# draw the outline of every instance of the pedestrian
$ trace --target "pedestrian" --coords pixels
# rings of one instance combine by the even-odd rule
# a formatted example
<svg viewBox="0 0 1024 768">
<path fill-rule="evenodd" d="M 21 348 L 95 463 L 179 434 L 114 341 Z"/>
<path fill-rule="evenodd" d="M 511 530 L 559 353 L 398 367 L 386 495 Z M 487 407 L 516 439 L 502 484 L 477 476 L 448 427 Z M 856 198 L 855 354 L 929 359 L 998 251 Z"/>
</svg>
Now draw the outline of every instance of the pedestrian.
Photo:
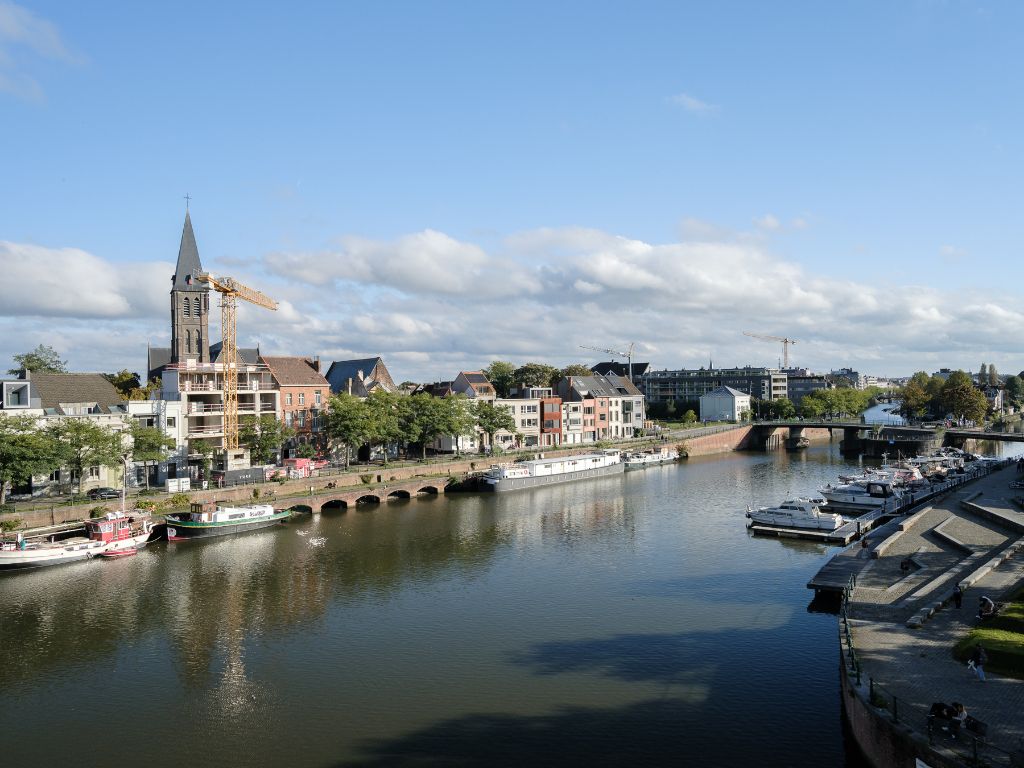
<svg viewBox="0 0 1024 768">
<path fill-rule="evenodd" d="M 961 584 L 958 583 L 954 588 L 952 594 L 954 604 L 955 608 L 960 609 L 962 605 L 963 595 L 963 590 Z"/>
<path fill-rule="evenodd" d="M 969 660 L 968 665 L 976 674 L 979 680 L 985 682 L 985 678 L 984 667 L 987 662 L 987 653 L 983 647 L 979 642 L 973 649 Z"/>
<path fill-rule="evenodd" d="M 967 712 L 965 706 L 959 702 L 952 702 L 953 713 L 950 722 L 953 727 L 952 734 L 952 738 L 956 739 L 961 730 L 964 725 L 967 718 Z"/>
</svg>

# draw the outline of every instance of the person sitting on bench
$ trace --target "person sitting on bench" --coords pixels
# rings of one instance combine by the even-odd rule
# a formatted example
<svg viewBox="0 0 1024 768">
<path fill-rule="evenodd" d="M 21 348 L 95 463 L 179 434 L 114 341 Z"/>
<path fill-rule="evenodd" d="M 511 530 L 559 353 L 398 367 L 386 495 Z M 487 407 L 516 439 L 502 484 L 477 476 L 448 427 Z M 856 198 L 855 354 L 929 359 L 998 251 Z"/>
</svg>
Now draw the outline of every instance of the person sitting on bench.
<svg viewBox="0 0 1024 768">
<path fill-rule="evenodd" d="M 967 719 L 968 715 L 965 707 L 962 703 L 953 701 L 952 704 L 953 712 L 950 721 L 952 728 L 952 737 L 955 739 Z"/>
<path fill-rule="evenodd" d="M 994 602 L 987 596 L 983 596 L 979 598 L 979 603 L 978 620 L 984 620 L 993 617 L 996 612 L 996 607 Z"/>
</svg>

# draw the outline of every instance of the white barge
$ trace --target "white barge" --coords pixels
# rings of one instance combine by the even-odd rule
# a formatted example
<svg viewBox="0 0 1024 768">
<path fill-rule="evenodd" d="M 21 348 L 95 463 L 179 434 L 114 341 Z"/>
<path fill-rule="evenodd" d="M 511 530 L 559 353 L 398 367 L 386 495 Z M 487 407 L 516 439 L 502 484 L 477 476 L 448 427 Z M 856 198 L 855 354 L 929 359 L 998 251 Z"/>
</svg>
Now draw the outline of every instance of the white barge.
<svg viewBox="0 0 1024 768">
<path fill-rule="evenodd" d="M 624 465 L 619 450 L 607 450 L 595 453 L 574 455 L 497 465 L 490 467 L 482 477 L 484 490 L 499 492 L 509 491 L 567 482 L 624 472 Z"/>
</svg>

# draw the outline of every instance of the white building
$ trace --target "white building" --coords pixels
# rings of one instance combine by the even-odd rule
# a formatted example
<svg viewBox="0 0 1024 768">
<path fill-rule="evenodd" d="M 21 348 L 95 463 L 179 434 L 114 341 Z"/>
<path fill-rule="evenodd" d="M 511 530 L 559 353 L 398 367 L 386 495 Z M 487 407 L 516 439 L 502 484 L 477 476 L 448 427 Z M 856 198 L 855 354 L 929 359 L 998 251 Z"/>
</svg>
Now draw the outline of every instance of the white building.
<svg viewBox="0 0 1024 768">
<path fill-rule="evenodd" d="M 722 386 L 704 394 L 700 398 L 700 417 L 702 421 L 724 421 L 737 422 L 743 419 L 745 413 L 749 413 L 751 409 L 751 396 L 747 394 L 727 386 Z"/>
</svg>

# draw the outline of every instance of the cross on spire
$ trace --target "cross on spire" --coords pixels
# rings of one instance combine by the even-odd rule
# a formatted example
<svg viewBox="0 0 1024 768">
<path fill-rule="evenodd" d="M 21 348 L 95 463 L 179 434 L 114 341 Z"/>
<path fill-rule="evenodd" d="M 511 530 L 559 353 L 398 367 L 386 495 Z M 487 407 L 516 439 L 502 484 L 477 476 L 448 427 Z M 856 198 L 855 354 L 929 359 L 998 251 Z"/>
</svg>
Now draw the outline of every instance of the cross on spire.
<svg viewBox="0 0 1024 768">
<path fill-rule="evenodd" d="M 186 201 L 186 211 L 188 211 L 189 207 L 189 202 L 192 198 L 187 192 L 184 198 Z"/>
</svg>

